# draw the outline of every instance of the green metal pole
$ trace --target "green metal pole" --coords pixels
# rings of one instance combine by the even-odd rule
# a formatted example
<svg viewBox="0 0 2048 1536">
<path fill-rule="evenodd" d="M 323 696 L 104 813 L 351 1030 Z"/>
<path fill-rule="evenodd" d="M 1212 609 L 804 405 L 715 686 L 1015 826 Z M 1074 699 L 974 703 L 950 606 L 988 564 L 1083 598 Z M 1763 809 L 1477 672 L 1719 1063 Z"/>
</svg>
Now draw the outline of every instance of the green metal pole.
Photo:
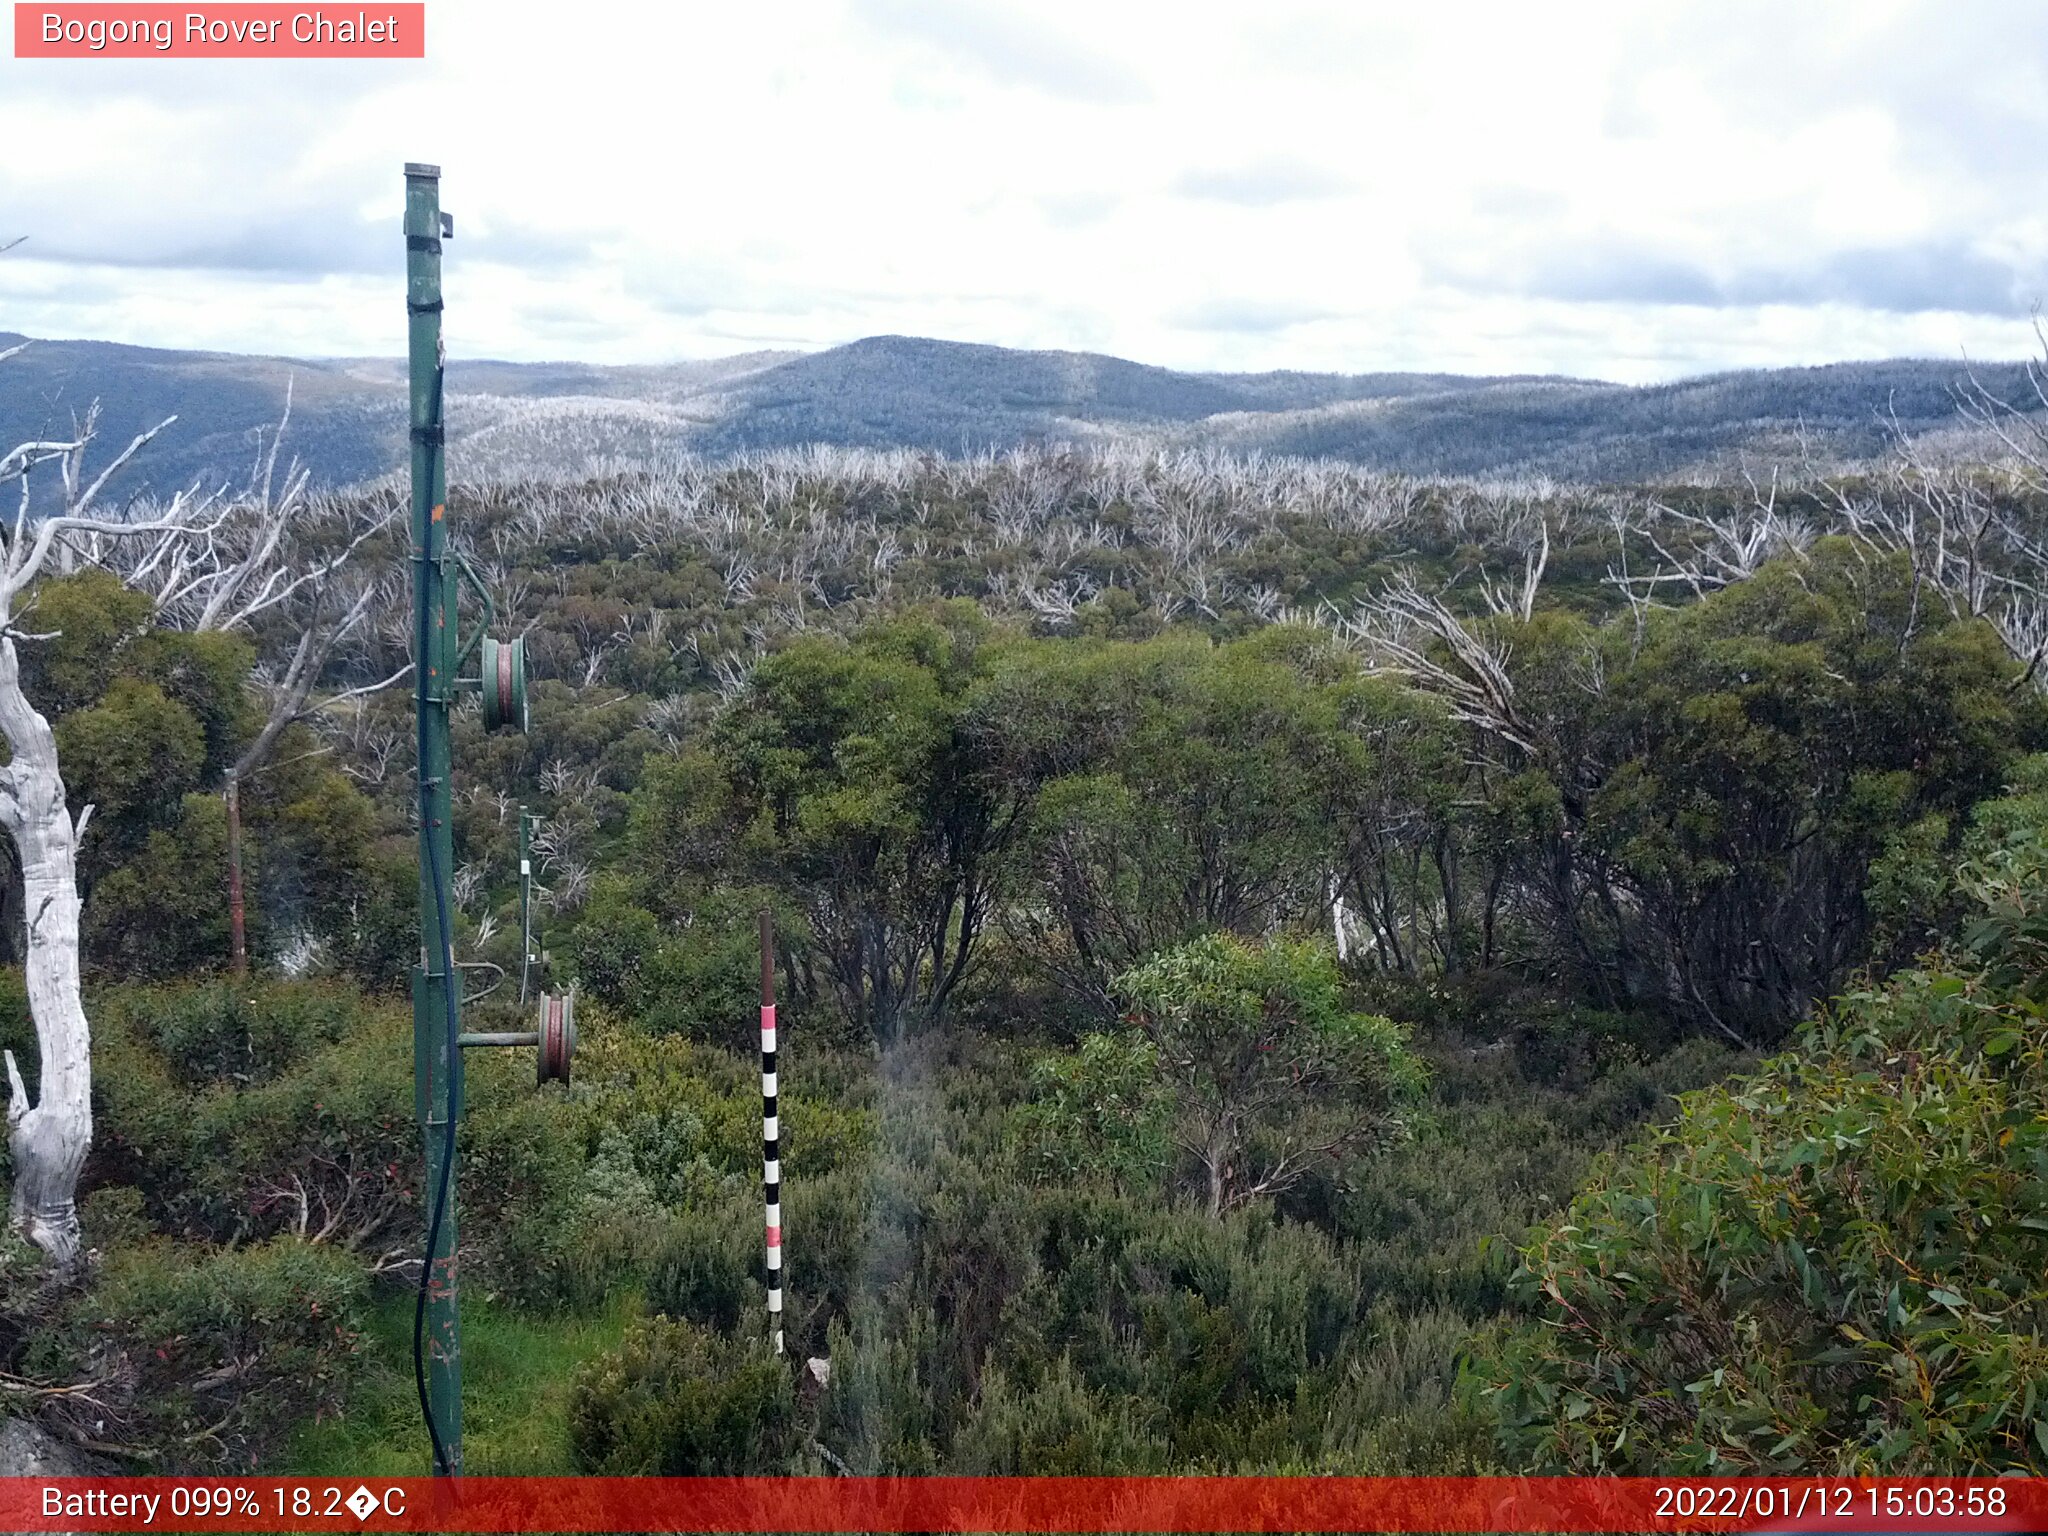
<svg viewBox="0 0 2048 1536">
<path fill-rule="evenodd" d="M 457 635 L 446 543 L 441 264 L 444 222 L 439 203 L 439 167 L 409 164 L 405 168 L 408 290 L 411 473 L 420 813 L 420 965 L 414 976 L 416 1110 L 425 1143 L 427 1215 L 432 1238 L 422 1296 L 423 1405 L 435 1444 L 435 1475 L 459 1475 L 461 1468 L 461 1364 L 458 1314 L 456 1190 L 452 1130 L 461 1109 L 462 1067 L 450 1015 L 460 1003 L 450 968 L 451 772 L 450 723 Z"/>
</svg>

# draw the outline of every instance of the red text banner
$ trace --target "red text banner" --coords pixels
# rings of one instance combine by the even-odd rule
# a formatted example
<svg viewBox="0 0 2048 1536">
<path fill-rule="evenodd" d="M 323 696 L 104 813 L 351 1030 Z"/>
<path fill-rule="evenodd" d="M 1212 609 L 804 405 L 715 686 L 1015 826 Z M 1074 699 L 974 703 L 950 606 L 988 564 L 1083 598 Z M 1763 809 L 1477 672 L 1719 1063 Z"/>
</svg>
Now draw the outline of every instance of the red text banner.
<svg viewBox="0 0 2048 1536">
<path fill-rule="evenodd" d="M 103 1531 L 642 1532 L 1188 1532 L 1901 1532 L 1978 1532 L 2048 1530 L 2048 1480 L 1572 1478 L 661 1478 L 276 1479 L 0 1479 L 0 1529 L 15 1532 Z"/>
<path fill-rule="evenodd" d="M 21 3 L 14 4 L 14 49 L 16 58 L 357 58 L 414 59 L 425 58 L 425 5 L 419 1 L 351 7 L 257 3 L 194 5 L 95 3 Z"/>
</svg>

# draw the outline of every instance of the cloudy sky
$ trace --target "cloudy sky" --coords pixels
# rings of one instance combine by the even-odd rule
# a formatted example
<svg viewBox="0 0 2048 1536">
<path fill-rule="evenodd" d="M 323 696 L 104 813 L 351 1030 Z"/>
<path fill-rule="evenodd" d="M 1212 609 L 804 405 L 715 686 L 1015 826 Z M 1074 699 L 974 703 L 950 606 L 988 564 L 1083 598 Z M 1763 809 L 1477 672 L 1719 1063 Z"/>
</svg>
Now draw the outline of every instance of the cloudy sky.
<svg viewBox="0 0 2048 1536">
<path fill-rule="evenodd" d="M 2048 295 L 2048 8 L 2030 0 L 1923 3 L 1371 4 L 1364 0 L 780 0 L 774 5 L 429 0 L 427 61 L 0 61 L 0 235 L 30 238 L 0 260 L 0 329 L 171 346 L 328 355 L 402 350 L 402 162 L 439 161 L 459 237 L 449 248 L 449 348 L 465 356 L 635 362 L 830 345 L 879 332 L 1108 352 L 1182 368 L 1554 372 L 1641 382 L 1726 368 L 1901 355 L 2011 357 L 2030 350 L 2029 310 Z"/>
</svg>

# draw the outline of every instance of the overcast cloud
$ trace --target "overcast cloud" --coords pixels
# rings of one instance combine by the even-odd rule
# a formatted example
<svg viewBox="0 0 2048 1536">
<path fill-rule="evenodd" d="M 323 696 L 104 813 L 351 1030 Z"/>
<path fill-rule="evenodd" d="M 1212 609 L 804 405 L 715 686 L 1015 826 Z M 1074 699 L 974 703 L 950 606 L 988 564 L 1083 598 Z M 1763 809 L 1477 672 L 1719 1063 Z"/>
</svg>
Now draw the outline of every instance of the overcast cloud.
<svg viewBox="0 0 2048 1536">
<path fill-rule="evenodd" d="M 818 348 L 882 332 L 1102 351 L 1185 368 L 1487 371 L 1651 380 L 1726 368 L 1889 356 L 2015 356 L 2030 349 L 2029 308 L 2048 296 L 2048 206 L 2038 183 L 2048 132 L 2048 10 L 2035 3 L 1700 3 L 1371 7 L 1349 0 L 1273 5 L 1082 0 L 785 0 L 773 7 L 429 0 L 426 62 L 0 61 L 0 238 L 30 236 L 0 262 L 0 330 L 185 347 L 335 355 L 402 349 L 401 163 L 439 161 L 459 237 L 449 248 L 449 347 L 460 355 L 639 363 L 772 347 Z"/>
</svg>

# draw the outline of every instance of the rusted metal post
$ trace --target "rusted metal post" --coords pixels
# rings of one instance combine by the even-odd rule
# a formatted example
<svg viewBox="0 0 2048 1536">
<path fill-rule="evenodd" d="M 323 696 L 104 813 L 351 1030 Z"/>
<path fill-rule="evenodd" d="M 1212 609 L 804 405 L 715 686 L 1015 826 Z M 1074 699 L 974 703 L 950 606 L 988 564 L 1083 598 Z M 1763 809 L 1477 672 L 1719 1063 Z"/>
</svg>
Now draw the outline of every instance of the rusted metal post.
<svg viewBox="0 0 2048 1536">
<path fill-rule="evenodd" d="M 228 840 L 229 905 L 231 929 L 231 971 L 237 978 L 247 974 L 246 913 L 242 852 L 242 828 L 238 777 L 231 772 L 224 787 Z"/>
</svg>

